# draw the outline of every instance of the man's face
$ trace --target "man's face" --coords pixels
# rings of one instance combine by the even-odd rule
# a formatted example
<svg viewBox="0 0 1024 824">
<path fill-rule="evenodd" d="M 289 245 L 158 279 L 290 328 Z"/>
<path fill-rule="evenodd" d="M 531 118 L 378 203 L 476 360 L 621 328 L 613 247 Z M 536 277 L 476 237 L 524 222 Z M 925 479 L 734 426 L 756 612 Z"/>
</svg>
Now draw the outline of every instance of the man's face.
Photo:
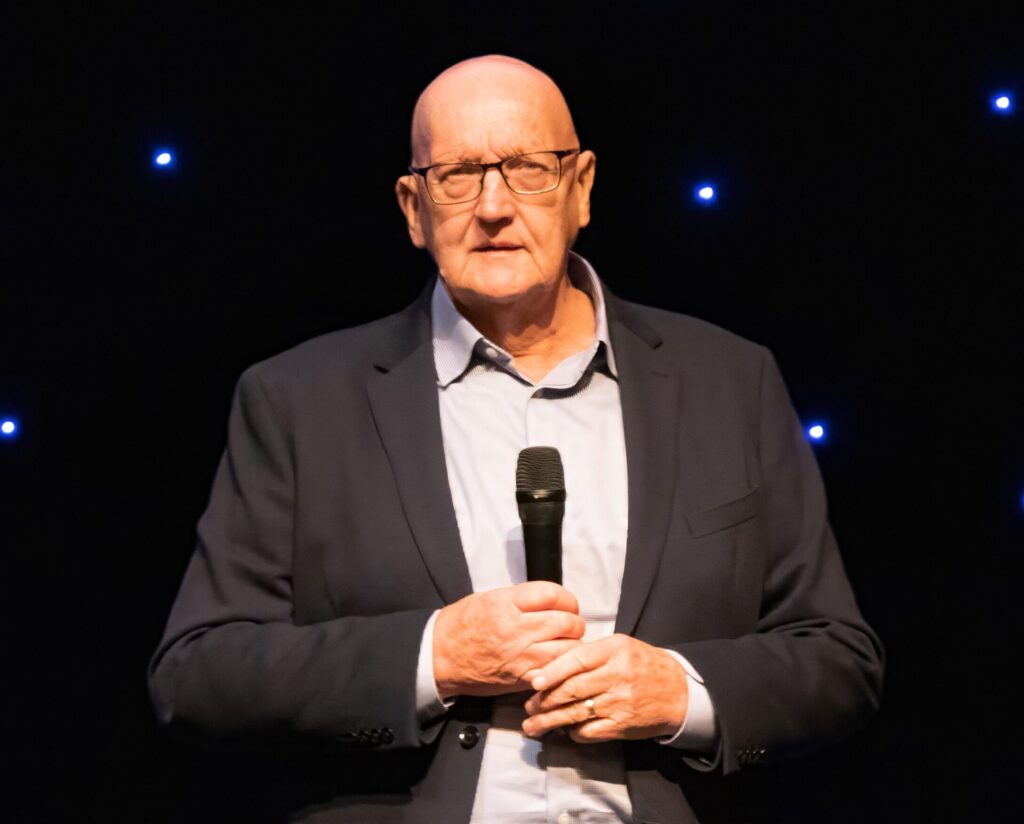
<svg viewBox="0 0 1024 824">
<path fill-rule="evenodd" d="M 399 180 L 397 191 L 415 245 L 430 251 L 452 296 L 462 304 L 509 303 L 532 290 L 554 285 L 566 270 L 568 252 L 580 228 L 589 223 L 589 194 L 593 178 L 594 155 L 590 152 L 564 157 L 559 188 L 542 194 L 522 195 L 511 192 L 498 169 L 488 169 L 480 196 L 474 201 L 451 205 L 434 205 L 420 176 L 408 175 Z M 489 163 L 528 152 L 577 148 L 567 111 L 562 119 L 550 100 L 527 89 L 501 87 L 483 91 L 478 88 L 475 94 L 449 94 L 429 109 L 429 137 L 415 150 L 414 163 L 418 166 L 464 161 Z"/>
</svg>

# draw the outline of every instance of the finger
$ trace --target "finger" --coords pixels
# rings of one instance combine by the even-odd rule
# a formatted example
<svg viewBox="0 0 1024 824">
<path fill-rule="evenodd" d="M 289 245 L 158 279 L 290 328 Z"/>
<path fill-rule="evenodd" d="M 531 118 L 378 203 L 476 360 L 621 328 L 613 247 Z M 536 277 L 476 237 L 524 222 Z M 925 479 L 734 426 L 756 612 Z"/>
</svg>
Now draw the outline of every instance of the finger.
<svg viewBox="0 0 1024 824">
<path fill-rule="evenodd" d="M 600 668 L 570 677 L 552 690 L 536 693 L 523 705 L 529 714 L 534 715 L 552 710 L 559 707 L 604 694 L 613 686 L 611 677 L 606 668 Z"/>
<path fill-rule="evenodd" d="M 585 643 L 565 653 L 542 668 L 540 673 L 532 679 L 531 685 L 535 691 L 551 690 L 574 675 L 594 669 L 606 662 L 612 653 L 612 645 L 605 643 L 606 639 L 590 643 Z"/>
<path fill-rule="evenodd" d="M 573 648 L 579 646 L 582 642 L 575 639 L 556 639 L 536 642 L 532 644 L 523 653 L 524 672 L 520 676 L 520 680 L 528 689 L 531 685 L 533 677 L 539 673 L 544 665 L 564 654 Z"/>
<path fill-rule="evenodd" d="M 559 610 L 578 614 L 579 608 L 577 599 L 570 591 L 559 585 L 548 581 L 530 581 L 515 586 L 511 588 L 512 603 L 524 612 L 532 612 L 542 610 Z"/>
<path fill-rule="evenodd" d="M 547 610 L 523 614 L 520 621 L 534 641 L 539 641 L 568 638 L 577 639 L 582 638 L 586 630 L 585 620 L 578 615 L 564 611 Z"/>
<path fill-rule="evenodd" d="M 609 718 L 598 718 L 568 728 L 568 734 L 571 739 L 579 743 L 595 743 L 623 738 L 617 722 Z"/>
<path fill-rule="evenodd" d="M 524 720 L 522 727 L 524 734 L 533 737 L 538 737 L 556 728 L 582 723 L 592 718 L 590 710 L 582 702 L 561 707 L 546 713 L 531 716 Z"/>
</svg>

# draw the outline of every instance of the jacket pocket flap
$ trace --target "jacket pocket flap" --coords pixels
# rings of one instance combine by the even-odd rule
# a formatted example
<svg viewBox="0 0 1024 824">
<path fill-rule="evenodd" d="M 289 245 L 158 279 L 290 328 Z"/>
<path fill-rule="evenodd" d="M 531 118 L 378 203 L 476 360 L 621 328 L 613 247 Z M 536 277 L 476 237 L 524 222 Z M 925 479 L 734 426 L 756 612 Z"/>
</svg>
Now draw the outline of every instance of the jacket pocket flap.
<svg viewBox="0 0 1024 824">
<path fill-rule="evenodd" d="M 753 518 L 762 508 L 764 501 L 764 488 L 758 485 L 742 497 L 710 508 L 690 513 L 686 517 L 691 533 L 695 537 L 701 537 L 733 526 Z"/>
</svg>

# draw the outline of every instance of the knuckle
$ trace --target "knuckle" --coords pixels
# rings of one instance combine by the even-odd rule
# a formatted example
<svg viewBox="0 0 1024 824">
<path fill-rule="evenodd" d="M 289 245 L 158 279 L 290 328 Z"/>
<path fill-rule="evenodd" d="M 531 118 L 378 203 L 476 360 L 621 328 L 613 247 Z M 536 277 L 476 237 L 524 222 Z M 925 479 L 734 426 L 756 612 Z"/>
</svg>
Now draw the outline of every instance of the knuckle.
<svg viewBox="0 0 1024 824">
<path fill-rule="evenodd" d="M 555 612 L 551 612 L 546 616 L 544 624 L 545 629 L 549 636 L 556 638 L 562 637 L 565 633 L 566 624 L 566 620 L 561 613 Z"/>
<path fill-rule="evenodd" d="M 533 583 L 536 596 L 546 602 L 550 602 L 556 600 L 558 596 L 559 586 L 553 582 L 547 581 L 534 581 Z"/>
<path fill-rule="evenodd" d="M 550 693 L 545 700 L 545 702 L 548 706 L 553 708 L 562 706 L 576 699 L 563 690 L 557 689 Z"/>
</svg>

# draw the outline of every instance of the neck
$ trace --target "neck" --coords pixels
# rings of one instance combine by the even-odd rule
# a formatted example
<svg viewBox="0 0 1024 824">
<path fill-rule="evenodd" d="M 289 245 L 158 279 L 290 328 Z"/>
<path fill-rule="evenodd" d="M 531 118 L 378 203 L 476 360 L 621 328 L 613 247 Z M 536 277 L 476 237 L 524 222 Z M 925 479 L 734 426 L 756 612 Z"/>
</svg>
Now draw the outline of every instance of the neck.
<svg viewBox="0 0 1024 824">
<path fill-rule="evenodd" d="M 587 347 L 593 340 L 596 329 L 593 305 L 586 294 L 571 283 L 567 275 L 563 275 L 552 288 L 532 290 L 508 303 L 462 300 L 460 295 L 451 294 L 458 311 L 484 335 L 511 355 L 518 371 L 533 381 L 539 380 L 564 358 Z"/>
</svg>

